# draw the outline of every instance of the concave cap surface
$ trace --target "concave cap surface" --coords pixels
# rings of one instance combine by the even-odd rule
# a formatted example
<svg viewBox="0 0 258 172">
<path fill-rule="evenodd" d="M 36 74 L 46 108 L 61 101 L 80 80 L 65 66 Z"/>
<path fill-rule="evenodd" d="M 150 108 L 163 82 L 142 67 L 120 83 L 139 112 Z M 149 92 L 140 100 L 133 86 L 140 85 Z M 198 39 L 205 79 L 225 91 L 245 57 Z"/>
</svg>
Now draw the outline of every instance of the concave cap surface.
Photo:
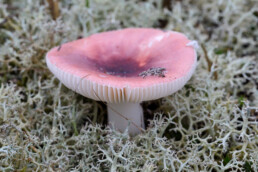
<svg viewBox="0 0 258 172">
<path fill-rule="evenodd" d="M 98 33 L 85 38 L 70 42 L 54 48 L 49 51 L 46 56 L 46 61 L 49 68 L 54 75 L 66 86 L 84 96 L 92 99 L 104 101 L 110 103 L 135 102 L 157 99 L 171 94 L 182 88 L 192 75 L 195 69 L 197 61 L 196 52 L 190 41 L 187 37 L 180 33 L 171 31 L 165 32 L 157 29 L 137 28 L 130 28 L 121 30 Z M 165 73 L 155 76 L 147 72 L 154 68 L 165 68 Z"/>
</svg>

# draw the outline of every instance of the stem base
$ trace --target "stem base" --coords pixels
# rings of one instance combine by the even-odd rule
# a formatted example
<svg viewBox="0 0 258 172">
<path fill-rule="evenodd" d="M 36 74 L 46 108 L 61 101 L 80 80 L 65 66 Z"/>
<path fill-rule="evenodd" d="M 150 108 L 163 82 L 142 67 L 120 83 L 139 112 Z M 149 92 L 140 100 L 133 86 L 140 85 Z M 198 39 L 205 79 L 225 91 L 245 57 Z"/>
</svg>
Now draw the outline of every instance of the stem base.
<svg viewBox="0 0 258 172">
<path fill-rule="evenodd" d="M 108 122 L 110 126 L 115 128 L 116 129 L 121 132 L 124 132 L 127 127 L 128 127 L 128 131 L 130 135 L 135 135 L 140 133 L 141 132 L 140 128 L 145 128 L 144 125 L 143 114 L 143 110 L 140 104 L 138 103 L 123 103 L 115 104 L 109 103 L 107 104 L 108 110 Z"/>
</svg>

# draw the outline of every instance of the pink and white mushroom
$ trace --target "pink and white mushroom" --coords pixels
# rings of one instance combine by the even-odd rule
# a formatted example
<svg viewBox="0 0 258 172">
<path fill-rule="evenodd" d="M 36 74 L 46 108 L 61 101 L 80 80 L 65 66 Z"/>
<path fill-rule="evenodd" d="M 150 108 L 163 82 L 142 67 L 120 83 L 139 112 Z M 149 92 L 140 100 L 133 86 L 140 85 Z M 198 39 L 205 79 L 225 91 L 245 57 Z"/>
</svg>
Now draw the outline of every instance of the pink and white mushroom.
<svg viewBox="0 0 258 172">
<path fill-rule="evenodd" d="M 144 128 L 143 111 L 140 103 L 143 101 L 153 100 L 170 95 L 183 87 L 193 74 L 197 63 L 196 51 L 195 50 L 196 42 L 190 40 L 184 35 L 178 32 L 168 31 L 167 32 L 156 29 L 146 28 L 129 28 L 120 30 L 106 32 L 95 34 L 85 38 L 63 44 L 62 46 L 51 49 L 46 56 L 46 63 L 51 72 L 67 87 L 88 98 L 107 103 L 108 111 L 108 119 L 109 125 L 122 132 L 127 128 L 130 134 L 134 135 L 140 132 L 140 128 Z"/>
</svg>

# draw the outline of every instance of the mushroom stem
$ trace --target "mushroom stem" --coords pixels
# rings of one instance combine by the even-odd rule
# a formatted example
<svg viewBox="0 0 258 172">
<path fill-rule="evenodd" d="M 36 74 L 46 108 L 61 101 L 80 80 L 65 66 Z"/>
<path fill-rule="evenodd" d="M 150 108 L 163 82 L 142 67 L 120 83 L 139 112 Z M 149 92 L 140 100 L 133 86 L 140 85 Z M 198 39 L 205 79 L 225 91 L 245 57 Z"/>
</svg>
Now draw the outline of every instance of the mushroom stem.
<svg viewBox="0 0 258 172">
<path fill-rule="evenodd" d="M 121 103 L 117 104 L 111 103 L 109 103 L 107 104 L 108 108 L 108 121 L 110 126 L 122 132 L 128 127 L 128 131 L 130 135 L 135 135 L 141 132 L 141 129 L 144 129 L 143 110 L 140 104 L 138 103 Z"/>
</svg>

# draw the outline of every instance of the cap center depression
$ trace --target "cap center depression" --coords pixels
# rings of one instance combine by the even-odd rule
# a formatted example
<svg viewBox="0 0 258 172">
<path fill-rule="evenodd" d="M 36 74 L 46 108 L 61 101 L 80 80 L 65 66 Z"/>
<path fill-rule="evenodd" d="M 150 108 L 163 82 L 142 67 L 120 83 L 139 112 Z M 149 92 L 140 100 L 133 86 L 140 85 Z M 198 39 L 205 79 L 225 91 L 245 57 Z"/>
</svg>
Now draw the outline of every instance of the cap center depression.
<svg viewBox="0 0 258 172">
<path fill-rule="evenodd" d="M 125 58 L 113 57 L 106 60 L 102 60 L 102 58 L 94 58 L 90 60 L 93 66 L 99 71 L 109 75 L 113 75 L 119 77 L 136 77 L 142 72 L 150 67 L 149 63 L 144 64 L 146 65 L 140 66 L 140 62 L 137 61 L 132 58 Z"/>
</svg>

